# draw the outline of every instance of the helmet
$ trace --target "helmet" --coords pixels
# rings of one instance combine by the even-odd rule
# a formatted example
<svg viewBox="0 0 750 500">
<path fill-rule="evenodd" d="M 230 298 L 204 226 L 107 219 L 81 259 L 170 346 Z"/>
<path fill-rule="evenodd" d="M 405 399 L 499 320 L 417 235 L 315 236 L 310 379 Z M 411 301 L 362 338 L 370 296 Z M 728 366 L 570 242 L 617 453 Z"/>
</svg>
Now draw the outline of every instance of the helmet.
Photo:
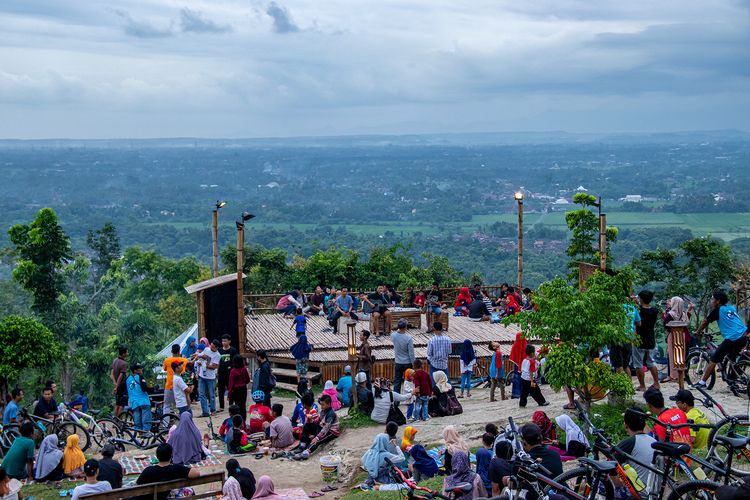
<svg viewBox="0 0 750 500">
<path fill-rule="evenodd" d="M 265 395 L 264 391 L 260 390 L 257 390 L 253 392 L 251 396 L 253 401 L 257 402 L 261 401 L 265 399 Z"/>
</svg>

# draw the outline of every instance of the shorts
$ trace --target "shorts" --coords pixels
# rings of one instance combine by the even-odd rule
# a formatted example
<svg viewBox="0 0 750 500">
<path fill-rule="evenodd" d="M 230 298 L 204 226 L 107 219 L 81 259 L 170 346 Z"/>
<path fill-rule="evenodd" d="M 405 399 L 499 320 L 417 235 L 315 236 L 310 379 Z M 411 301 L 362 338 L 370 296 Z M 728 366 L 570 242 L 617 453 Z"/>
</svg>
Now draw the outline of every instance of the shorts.
<svg viewBox="0 0 750 500">
<path fill-rule="evenodd" d="M 724 358 L 729 355 L 732 358 L 736 357 L 742 349 L 747 344 L 747 339 L 745 336 L 735 340 L 723 340 L 711 356 L 711 361 L 715 363 L 723 362 Z"/>
<path fill-rule="evenodd" d="M 621 368 L 626 369 L 629 365 L 631 354 L 631 345 L 612 345 L 609 349 L 610 363 L 613 368 Z"/>
<path fill-rule="evenodd" d="M 655 359 L 656 353 L 656 349 L 644 349 L 633 347 L 632 350 L 631 357 L 633 366 L 637 369 L 639 369 L 644 366 L 651 368 L 656 366 Z"/>
<path fill-rule="evenodd" d="M 115 399 L 115 406 L 125 407 L 128 406 L 128 398 L 127 389 L 125 384 L 121 384 L 117 389 Z"/>
<path fill-rule="evenodd" d="M 301 376 L 305 376 L 308 372 L 309 366 L 309 359 L 307 358 L 303 358 L 305 359 L 300 359 L 296 360 L 296 370 L 297 374 Z"/>
</svg>

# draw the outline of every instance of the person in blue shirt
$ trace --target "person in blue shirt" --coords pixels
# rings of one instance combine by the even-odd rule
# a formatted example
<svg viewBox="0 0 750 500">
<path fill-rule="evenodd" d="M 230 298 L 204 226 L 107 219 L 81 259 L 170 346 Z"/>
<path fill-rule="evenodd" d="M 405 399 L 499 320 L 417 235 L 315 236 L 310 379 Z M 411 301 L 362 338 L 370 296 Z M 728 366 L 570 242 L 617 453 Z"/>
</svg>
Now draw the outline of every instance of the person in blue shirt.
<svg viewBox="0 0 750 500">
<path fill-rule="evenodd" d="M 296 336 L 299 337 L 306 333 L 306 317 L 303 313 L 302 308 L 296 308 L 296 314 L 293 320 L 292 326 L 295 330 Z"/>
<path fill-rule="evenodd" d="M 126 380 L 126 386 L 128 397 L 128 403 L 133 415 L 134 427 L 145 432 L 150 431 L 152 422 L 151 405 L 147 390 L 147 384 L 143 377 L 143 365 L 136 363 L 131 366 L 131 374 Z"/>
<path fill-rule="evenodd" d="M 337 333 L 338 325 L 338 320 L 343 316 L 354 320 L 358 320 L 358 317 L 354 311 L 352 297 L 348 293 L 348 288 L 344 286 L 341 290 L 341 295 L 335 300 L 335 312 L 330 323 L 333 328 L 333 334 Z"/>
<path fill-rule="evenodd" d="M 712 355 L 701 380 L 696 385 L 706 386 L 706 381 L 713 375 L 717 363 L 722 361 L 728 355 L 734 358 L 747 343 L 748 328 L 738 314 L 735 306 L 728 304 L 728 297 L 726 293 L 721 290 L 714 292 L 711 300 L 712 310 L 696 331 L 695 335 L 700 335 L 707 327 L 709 323 L 717 321 L 721 334 L 724 339 Z"/>
<path fill-rule="evenodd" d="M 347 365 L 344 369 L 344 376 L 340 377 L 337 383 L 336 389 L 338 394 L 338 398 L 344 407 L 349 407 L 351 404 L 351 393 L 353 384 L 351 372 L 351 366 Z"/>
<path fill-rule="evenodd" d="M 20 420 L 18 416 L 19 410 L 19 406 L 23 399 L 24 395 L 24 391 L 20 388 L 16 388 L 11 391 L 11 401 L 9 401 L 3 413 L 3 417 L 2 421 L 3 427 L 13 423 L 20 423 Z"/>
<path fill-rule="evenodd" d="M 622 373 L 629 369 L 632 348 L 632 341 L 635 337 L 636 327 L 640 327 L 641 323 L 641 318 L 638 309 L 632 304 L 628 303 L 623 305 L 626 313 L 629 319 L 627 327 L 627 332 L 631 342 L 621 345 L 615 344 L 609 345 L 610 363 L 613 369 L 618 373 Z"/>
</svg>

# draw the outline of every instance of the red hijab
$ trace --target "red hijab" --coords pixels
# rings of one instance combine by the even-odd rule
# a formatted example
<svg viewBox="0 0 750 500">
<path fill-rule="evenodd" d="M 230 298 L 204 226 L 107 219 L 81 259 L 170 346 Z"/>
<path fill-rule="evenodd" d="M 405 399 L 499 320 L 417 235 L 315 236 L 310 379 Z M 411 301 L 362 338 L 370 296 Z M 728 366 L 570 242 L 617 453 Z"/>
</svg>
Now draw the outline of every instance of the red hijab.
<svg viewBox="0 0 750 500">
<path fill-rule="evenodd" d="M 454 308 L 459 308 L 465 304 L 469 304 L 472 302 L 472 298 L 469 292 L 469 288 L 466 287 L 461 288 L 454 304 Z"/>
<path fill-rule="evenodd" d="M 509 359 L 517 365 L 520 370 L 522 362 L 526 357 L 525 349 L 526 351 L 527 341 L 523 336 L 522 332 L 517 332 L 515 340 L 511 348 Z"/>
<path fill-rule="evenodd" d="M 517 314 L 520 310 L 520 306 L 516 298 L 513 294 L 511 294 L 507 296 L 508 303 L 507 306 L 509 307 L 513 307 L 514 309 L 514 314 Z"/>
</svg>

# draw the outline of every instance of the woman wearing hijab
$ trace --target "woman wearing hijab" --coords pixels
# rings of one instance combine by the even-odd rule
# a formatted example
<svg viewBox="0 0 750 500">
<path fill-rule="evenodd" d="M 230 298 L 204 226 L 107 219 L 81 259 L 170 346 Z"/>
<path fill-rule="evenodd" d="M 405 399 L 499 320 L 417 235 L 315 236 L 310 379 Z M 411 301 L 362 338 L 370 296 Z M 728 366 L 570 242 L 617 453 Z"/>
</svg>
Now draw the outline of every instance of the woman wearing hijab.
<svg viewBox="0 0 750 500">
<path fill-rule="evenodd" d="M 414 445 L 414 440 L 416 435 L 418 431 L 415 427 L 409 426 L 404 429 L 404 433 L 403 437 L 401 441 L 401 450 L 404 452 L 408 452 L 408 449 Z"/>
<path fill-rule="evenodd" d="M 442 436 L 444 441 L 445 447 L 443 459 L 446 474 L 452 470 L 452 459 L 454 455 L 460 452 L 469 453 L 469 447 L 453 425 L 448 425 L 443 429 Z"/>
<path fill-rule="evenodd" d="M 191 336 L 186 341 L 185 345 L 182 349 L 181 353 L 183 357 L 189 359 L 197 350 L 196 339 Z"/>
<path fill-rule="evenodd" d="M 454 305 L 455 311 L 454 316 L 468 316 L 468 305 L 471 304 L 472 300 L 468 287 L 461 288 L 457 297 Z"/>
<path fill-rule="evenodd" d="M 413 444 L 408 451 L 409 457 L 408 463 L 409 471 L 411 472 L 414 482 L 418 483 L 424 479 L 435 477 L 438 474 L 439 470 L 437 463 L 427 452 L 425 448 L 420 444 Z"/>
<path fill-rule="evenodd" d="M 186 465 L 199 462 L 205 457 L 202 447 L 202 441 L 200 432 L 193 421 L 192 416 L 188 411 L 180 415 L 180 419 L 175 429 L 168 438 L 168 443 L 172 446 L 173 450 L 172 463 L 177 464 Z"/>
<path fill-rule="evenodd" d="M 430 415 L 440 417 L 457 415 L 463 412 L 462 407 L 456 396 L 455 391 L 451 384 L 449 383 L 447 375 L 442 371 L 437 371 L 433 373 L 433 378 L 435 385 L 433 392 L 434 398 L 429 400 L 429 411 Z"/>
<path fill-rule="evenodd" d="M 520 371 L 523 361 L 526 357 L 525 349 L 526 351 L 527 342 L 522 332 L 517 332 L 515 340 L 511 348 L 509 358 L 514 364 L 514 375 L 512 385 L 512 391 L 511 398 L 520 398 L 521 389 Z"/>
<path fill-rule="evenodd" d="M 443 494 L 447 496 L 451 494 L 452 490 L 461 484 L 466 483 L 473 484 L 474 489 L 465 494 L 452 497 L 456 500 L 471 500 L 477 497 L 485 497 L 487 493 L 480 476 L 471 470 L 468 454 L 464 451 L 459 451 L 454 454 L 452 464 L 451 474 L 445 477 L 443 485 Z"/>
<path fill-rule="evenodd" d="M 280 495 L 276 494 L 274 490 L 274 485 L 272 480 L 268 475 L 264 475 L 259 478 L 256 489 L 255 493 L 252 497 L 252 500 L 260 499 L 273 500 L 285 500 L 287 497 Z"/>
<path fill-rule="evenodd" d="M 506 303 L 504 316 L 511 316 L 519 313 L 521 308 L 521 307 L 517 299 L 514 294 L 509 294 L 506 298 L 507 303 Z"/>
<path fill-rule="evenodd" d="M 397 464 L 404 461 L 405 458 L 402 452 L 389 437 L 386 433 L 377 434 L 370 448 L 364 454 L 361 459 L 361 464 L 368 474 L 368 478 L 365 482 L 366 486 L 373 487 L 377 484 L 382 485 L 394 483 L 390 473 L 391 466 L 386 461 L 387 458 L 393 463 Z"/>
<path fill-rule="evenodd" d="M 556 417 L 555 420 L 557 424 L 566 434 L 565 455 L 568 456 L 578 458 L 585 456 L 589 444 L 586 437 L 577 424 L 566 414 L 563 414 Z"/>
<path fill-rule="evenodd" d="M 59 443 L 57 435 L 52 434 L 45 437 L 41 443 L 36 461 L 36 468 L 34 478 L 37 482 L 58 481 L 62 480 L 64 476 L 63 465 L 63 451 L 58 448 Z"/>
<path fill-rule="evenodd" d="M 460 389 L 461 391 L 458 397 L 463 398 L 465 389 L 467 392 L 467 397 L 471 397 L 471 382 L 473 371 L 477 363 L 476 357 L 472 342 L 468 339 L 465 339 L 461 347 L 460 360 L 460 368 L 461 374 Z"/>
<path fill-rule="evenodd" d="M 407 402 L 411 399 L 411 393 L 401 394 L 391 390 L 391 384 L 389 380 L 385 379 L 376 379 L 373 383 L 373 387 L 372 391 L 374 395 L 373 401 L 374 405 L 370 418 L 374 421 L 383 424 L 388 423 L 388 418 L 392 403 Z"/>
<path fill-rule="evenodd" d="M 542 438 L 542 444 L 557 444 L 557 436 L 555 427 L 551 420 L 545 412 L 537 409 L 532 416 L 532 422 L 541 428 Z"/>
<path fill-rule="evenodd" d="M 251 499 L 256 491 L 256 484 L 254 476 L 250 470 L 246 468 L 241 468 L 236 459 L 229 459 L 225 465 L 228 476 L 223 488 L 223 498 L 230 500 L 236 500 Z"/>
<path fill-rule="evenodd" d="M 72 434 L 67 437 L 66 444 L 63 454 L 63 471 L 65 475 L 77 478 L 85 477 L 83 469 L 86 459 L 82 451 L 79 446 L 79 436 L 76 434 Z"/>
<path fill-rule="evenodd" d="M 334 411 L 338 411 L 341 407 L 341 404 L 338 398 L 338 394 L 335 386 L 331 380 L 326 380 L 322 394 L 330 395 L 331 399 L 331 405 Z"/>
<path fill-rule="evenodd" d="M 667 338 L 669 365 L 669 381 L 678 381 L 681 389 L 683 385 L 686 355 L 687 333 L 687 328 L 691 315 L 692 308 L 685 310 L 683 298 L 676 296 L 671 298 L 668 304 L 668 308 L 663 317 L 663 321 L 667 334 Z"/>
</svg>

